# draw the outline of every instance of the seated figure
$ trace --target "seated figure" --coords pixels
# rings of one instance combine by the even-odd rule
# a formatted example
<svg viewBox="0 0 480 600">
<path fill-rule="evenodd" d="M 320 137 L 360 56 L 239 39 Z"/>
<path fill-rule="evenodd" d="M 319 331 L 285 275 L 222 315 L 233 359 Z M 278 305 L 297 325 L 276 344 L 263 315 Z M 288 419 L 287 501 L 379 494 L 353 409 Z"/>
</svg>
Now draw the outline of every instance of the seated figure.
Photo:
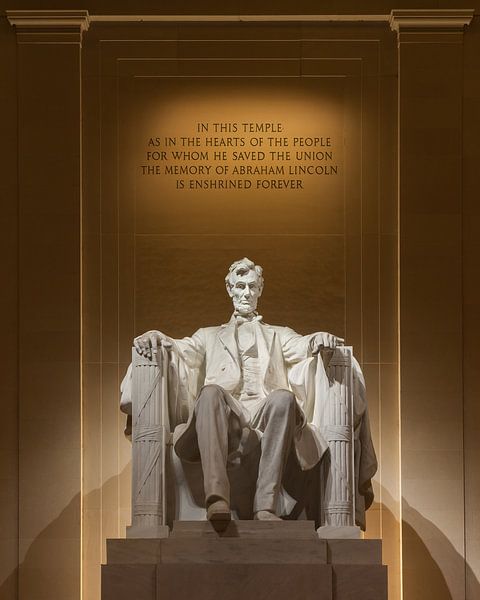
<svg viewBox="0 0 480 600">
<path fill-rule="evenodd" d="M 309 474 L 318 480 L 319 465 L 329 449 L 329 434 L 321 426 L 321 414 L 325 409 L 329 387 L 327 368 L 332 355 L 343 347 L 343 340 L 331 334 L 319 332 L 303 336 L 289 328 L 265 324 L 256 309 L 263 287 L 262 269 L 246 257 L 232 264 L 225 279 L 227 291 L 233 302 L 234 311 L 229 323 L 218 326 L 201 328 L 190 337 L 175 340 L 159 331 L 149 331 L 133 340 L 137 353 L 157 363 L 168 360 L 168 400 L 174 450 L 183 462 L 200 462 L 203 472 L 204 498 L 207 518 L 212 521 L 229 521 L 231 517 L 231 472 L 240 472 L 252 489 L 250 506 L 242 517 L 263 520 L 278 520 L 282 517 L 294 518 L 299 515 L 283 499 L 288 498 L 311 515 L 311 503 L 305 497 L 320 493 Z M 378 467 L 370 436 L 363 375 L 357 362 L 352 358 L 351 371 L 353 445 L 356 450 L 350 466 L 354 477 L 355 522 L 364 529 L 364 513 L 373 501 L 371 478 Z M 122 384 L 121 410 L 131 414 L 131 366 Z M 336 468 L 331 456 L 329 468 Z"/>
</svg>

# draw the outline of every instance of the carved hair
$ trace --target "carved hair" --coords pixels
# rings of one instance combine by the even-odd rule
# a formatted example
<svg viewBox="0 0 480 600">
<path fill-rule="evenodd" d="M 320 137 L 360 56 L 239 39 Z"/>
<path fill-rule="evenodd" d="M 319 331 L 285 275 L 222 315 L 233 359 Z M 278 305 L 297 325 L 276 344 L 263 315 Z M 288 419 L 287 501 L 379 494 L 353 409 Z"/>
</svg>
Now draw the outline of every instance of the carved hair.
<svg viewBox="0 0 480 600">
<path fill-rule="evenodd" d="M 229 271 L 225 278 L 227 289 L 231 289 L 234 285 L 234 280 L 233 282 L 234 275 L 240 276 L 248 274 L 251 271 L 255 271 L 259 282 L 260 293 L 262 292 L 264 283 L 263 270 L 261 266 L 257 265 L 252 261 L 245 256 L 243 259 L 236 261 L 230 266 Z"/>
</svg>

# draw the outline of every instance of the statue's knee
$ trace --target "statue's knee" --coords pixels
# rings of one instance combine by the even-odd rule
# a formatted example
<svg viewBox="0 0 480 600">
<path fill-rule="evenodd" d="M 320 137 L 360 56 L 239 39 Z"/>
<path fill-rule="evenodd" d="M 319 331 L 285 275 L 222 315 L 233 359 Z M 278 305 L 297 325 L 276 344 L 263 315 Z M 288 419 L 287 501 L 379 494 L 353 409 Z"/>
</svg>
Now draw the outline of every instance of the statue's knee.
<svg viewBox="0 0 480 600">
<path fill-rule="evenodd" d="M 290 390 L 280 389 L 274 391 L 270 396 L 270 408 L 276 411 L 289 412 L 295 409 L 296 401 L 295 396 Z"/>
<path fill-rule="evenodd" d="M 215 384 L 208 384 L 203 386 L 197 399 L 197 404 L 200 403 L 216 404 L 224 402 L 225 393 L 222 387 Z"/>
</svg>

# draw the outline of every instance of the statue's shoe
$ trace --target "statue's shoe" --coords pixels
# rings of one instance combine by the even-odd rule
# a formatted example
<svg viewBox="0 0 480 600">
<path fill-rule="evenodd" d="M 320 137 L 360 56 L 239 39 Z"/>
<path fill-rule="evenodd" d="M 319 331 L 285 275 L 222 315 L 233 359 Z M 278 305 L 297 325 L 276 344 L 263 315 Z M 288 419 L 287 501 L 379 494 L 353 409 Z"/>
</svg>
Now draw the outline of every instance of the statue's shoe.
<svg viewBox="0 0 480 600">
<path fill-rule="evenodd" d="M 279 521 L 283 520 L 274 513 L 266 510 L 261 510 L 257 512 L 256 512 L 254 516 L 255 521 L 256 520 L 269 521 Z"/>
<path fill-rule="evenodd" d="M 219 521 L 223 522 L 227 522 L 231 520 L 231 513 L 230 508 L 227 502 L 223 500 L 217 500 L 209 505 L 207 509 L 207 520 L 212 521 L 218 522 Z"/>
</svg>

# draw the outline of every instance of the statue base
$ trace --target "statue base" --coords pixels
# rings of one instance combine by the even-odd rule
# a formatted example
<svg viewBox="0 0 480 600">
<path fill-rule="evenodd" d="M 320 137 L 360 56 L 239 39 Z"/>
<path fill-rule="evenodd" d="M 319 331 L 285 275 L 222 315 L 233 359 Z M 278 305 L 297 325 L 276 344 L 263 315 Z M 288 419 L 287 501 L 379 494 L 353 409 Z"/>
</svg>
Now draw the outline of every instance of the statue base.
<svg viewBox="0 0 480 600">
<path fill-rule="evenodd" d="M 361 539 L 361 529 L 357 526 L 322 526 L 317 529 L 317 531 L 319 538 L 326 539 Z"/>
<path fill-rule="evenodd" d="M 387 600 L 387 567 L 381 564 L 381 541 L 356 539 L 319 539 L 312 521 L 232 521 L 221 530 L 216 530 L 208 521 L 174 522 L 173 530 L 168 538 L 135 538 L 107 540 L 107 564 L 102 566 L 102 600 L 190 600 L 194 598 L 198 600 L 246 600 L 244 598 L 289 600 L 293 597 L 300 597 L 305 600 Z"/>
<path fill-rule="evenodd" d="M 150 526 L 145 526 L 134 525 L 126 527 L 126 535 L 127 539 L 167 538 L 169 535 L 169 530 L 168 526 L 164 525 Z"/>
</svg>

